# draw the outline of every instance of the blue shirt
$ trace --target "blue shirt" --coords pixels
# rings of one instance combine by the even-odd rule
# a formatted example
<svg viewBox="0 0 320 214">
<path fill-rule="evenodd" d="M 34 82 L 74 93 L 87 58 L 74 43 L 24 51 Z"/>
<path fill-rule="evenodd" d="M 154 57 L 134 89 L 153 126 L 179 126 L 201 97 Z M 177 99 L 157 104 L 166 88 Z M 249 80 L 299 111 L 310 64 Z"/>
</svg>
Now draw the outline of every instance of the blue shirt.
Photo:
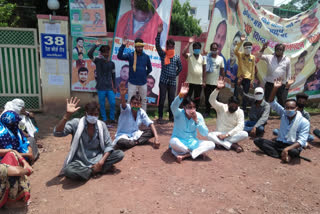
<svg viewBox="0 0 320 214">
<path fill-rule="evenodd" d="M 171 110 L 174 116 L 174 126 L 172 135 L 172 139 L 174 137 L 176 137 L 183 141 L 182 142 L 196 140 L 198 141 L 197 136 L 197 129 L 203 137 L 208 135 L 208 129 L 201 114 L 197 112 L 198 123 L 197 125 L 193 119 L 189 119 L 186 117 L 185 110 L 179 108 L 180 105 L 183 100 L 184 99 L 177 96 L 171 105 Z"/>
<path fill-rule="evenodd" d="M 154 122 L 149 119 L 149 118 L 145 111 L 141 108 L 138 111 L 136 121 L 134 118 L 132 114 L 131 107 L 129 104 L 126 104 L 126 108 L 124 110 L 120 104 L 121 113 L 119 118 L 117 131 L 116 136 L 116 137 L 120 136 L 124 134 L 128 136 L 128 137 L 132 137 L 133 133 L 139 130 L 139 126 L 140 126 L 142 122 L 144 125 L 149 126 Z"/>
<path fill-rule="evenodd" d="M 276 111 L 279 116 L 280 114 L 281 119 L 280 126 L 279 134 L 277 140 L 287 144 L 293 144 L 297 142 L 302 146 L 300 147 L 305 147 L 306 145 L 309 134 L 310 124 L 308 120 L 303 117 L 301 120 L 300 124 L 298 126 L 296 136 L 296 142 L 289 142 L 286 138 L 286 136 L 293 124 L 296 118 L 296 117 L 290 122 L 285 114 L 285 110 L 278 102 L 274 100 L 274 101 L 270 103 L 271 108 L 275 111 Z"/>
<path fill-rule="evenodd" d="M 125 47 L 125 45 L 121 45 L 117 57 L 121 60 L 125 60 L 129 62 L 129 82 L 134 85 L 142 85 L 146 84 L 148 74 L 152 72 L 152 68 L 150 58 L 148 55 L 143 52 L 140 56 L 138 54 L 137 57 L 136 70 L 134 73 L 133 68 L 134 56 L 134 52 L 126 53 L 128 54 L 123 54 Z"/>
<path fill-rule="evenodd" d="M 232 83 L 237 83 L 237 76 L 238 66 L 235 62 L 232 67 L 231 65 L 230 58 L 226 63 L 226 69 L 225 67 L 226 73 L 226 77 L 230 79 Z"/>
</svg>

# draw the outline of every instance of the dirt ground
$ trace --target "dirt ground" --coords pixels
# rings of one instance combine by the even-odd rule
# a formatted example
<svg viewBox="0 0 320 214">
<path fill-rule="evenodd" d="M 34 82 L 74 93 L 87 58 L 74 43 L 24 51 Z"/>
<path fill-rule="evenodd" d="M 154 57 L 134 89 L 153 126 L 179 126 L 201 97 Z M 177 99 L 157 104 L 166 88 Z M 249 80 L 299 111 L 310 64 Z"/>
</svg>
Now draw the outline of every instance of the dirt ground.
<svg viewBox="0 0 320 214">
<path fill-rule="evenodd" d="M 291 164 L 284 164 L 278 159 L 271 158 L 259 152 L 250 139 L 240 143 L 246 152 L 237 154 L 233 151 L 215 150 L 208 153 L 209 158 L 205 160 L 201 158 L 194 160 L 188 159 L 179 164 L 175 160 L 168 149 L 168 145 L 173 126 L 172 122 L 156 126 L 160 136 L 161 146 L 159 150 L 155 150 L 150 145 L 136 147 L 125 152 L 125 156 L 122 162 L 116 164 L 117 172 L 92 179 L 85 183 L 72 181 L 65 178 L 57 177 L 69 149 L 71 137 L 59 138 L 53 137 L 52 130 L 63 114 L 54 115 L 36 114 L 40 132 L 38 142 L 43 146 L 39 160 L 34 164 L 34 174 L 30 177 L 32 190 L 31 203 L 27 208 L 13 209 L 1 209 L 0 213 L 95 213 L 144 213 L 184 213 L 188 214 L 205 213 L 297 213 L 320 213 L 320 160 L 319 151 L 320 143 L 318 139 L 302 152 L 303 156 L 310 158 L 312 162 L 297 159 Z M 275 117 L 267 123 L 265 138 L 272 138 L 271 129 L 279 127 L 279 119 Z M 312 128 L 319 127 L 320 114 L 312 117 Z M 215 119 L 207 122 L 210 132 L 215 129 Z M 109 128 L 110 133 L 113 137 L 117 128 Z"/>
</svg>

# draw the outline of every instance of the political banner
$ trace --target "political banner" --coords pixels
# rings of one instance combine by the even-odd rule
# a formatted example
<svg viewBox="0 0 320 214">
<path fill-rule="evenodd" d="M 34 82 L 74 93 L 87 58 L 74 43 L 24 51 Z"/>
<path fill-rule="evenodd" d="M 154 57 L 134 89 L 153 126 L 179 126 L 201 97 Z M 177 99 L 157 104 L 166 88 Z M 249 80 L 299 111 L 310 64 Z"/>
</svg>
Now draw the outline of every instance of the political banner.
<svg viewBox="0 0 320 214">
<path fill-rule="evenodd" d="M 264 52 L 264 54 L 273 54 L 276 44 L 281 43 L 285 45 L 285 50 L 284 55 L 289 57 L 291 61 L 291 76 L 295 78 L 295 83 L 290 87 L 289 96 L 294 96 L 295 94 L 303 91 L 311 96 L 310 98 L 320 98 L 320 50 L 319 45 L 320 31 L 319 24 L 320 12 L 319 10 L 320 6 L 317 1 L 309 10 L 289 18 L 282 18 L 261 7 L 256 1 L 244 0 L 215 0 L 214 7 L 205 47 L 205 51 L 209 52 L 211 42 L 217 42 L 219 45 L 219 50 L 225 61 L 226 66 L 227 86 L 233 90 L 236 82 L 237 68 L 236 56 L 234 54 L 234 50 L 242 34 L 246 35 L 248 41 L 253 43 L 252 54 L 257 56 L 264 43 L 269 42 L 268 48 Z M 256 57 L 256 72 L 255 87 L 260 86 L 264 87 L 267 68 L 266 62 Z"/>
<path fill-rule="evenodd" d="M 95 65 L 88 56 L 88 52 L 94 45 L 98 39 L 97 38 L 87 37 L 74 37 L 72 42 L 73 46 L 72 53 L 72 78 L 71 82 L 72 84 L 71 88 L 73 91 L 92 92 L 96 91 L 95 85 L 96 87 L 95 73 L 96 67 Z M 94 54 L 95 58 L 100 56 L 99 47 L 95 50 Z M 109 40 L 105 39 L 99 39 L 102 41 L 102 45 L 107 45 Z"/>
<path fill-rule="evenodd" d="M 71 34 L 73 36 L 106 36 L 107 34 L 106 24 L 105 11 L 105 5 L 104 0 L 70 0 L 69 3 L 70 12 Z"/>
<path fill-rule="evenodd" d="M 122 44 L 122 40 L 125 36 L 129 41 L 124 51 L 126 53 L 134 51 L 134 41 L 136 38 L 140 38 L 145 42 L 144 51 L 150 58 L 152 66 L 152 71 L 147 78 L 147 103 L 155 105 L 158 103 L 159 87 L 159 79 L 161 71 L 161 61 L 155 46 L 155 39 L 157 35 L 158 24 L 163 23 L 163 30 L 161 34 L 160 44 L 163 50 L 165 48 L 165 44 L 168 36 L 171 12 L 172 4 L 172 0 L 148 0 L 144 1 L 138 0 L 121 0 L 117 20 L 116 32 L 114 38 L 112 52 L 112 60 L 115 64 L 116 70 L 116 80 L 117 92 L 116 97 L 120 97 L 119 86 L 122 81 L 128 83 L 129 75 L 129 63 L 118 59 L 117 56 L 119 49 Z M 152 6 L 148 8 L 144 6 L 148 4 Z"/>
</svg>

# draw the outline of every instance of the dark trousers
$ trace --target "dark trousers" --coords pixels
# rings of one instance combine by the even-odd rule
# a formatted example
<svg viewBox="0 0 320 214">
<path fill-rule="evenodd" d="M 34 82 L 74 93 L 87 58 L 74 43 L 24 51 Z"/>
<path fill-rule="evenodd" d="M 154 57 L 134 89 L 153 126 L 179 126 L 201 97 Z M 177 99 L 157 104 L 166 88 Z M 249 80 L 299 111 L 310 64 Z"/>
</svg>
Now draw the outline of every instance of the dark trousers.
<svg viewBox="0 0 320 214">
<path fill-rule="evenodd" d="M 159 83 L 160 95 L 158 110 L 159 118 L 163 119 L 163 110 L 166 97 L 167 92 L 168 90 L 168 101 L 169 115 L 169 119 L 171 119 L 173 118 L 173 114 L 172 114 L 170 106 L 173 101 L 175 97 L 176 86 L 173 86 L 165 84 Z"/>
<path fill-rule="evenodd" d="M 154 137 L 154 135 L 151 129 L 150 128 L 145 130 L 144 130 L 142 134 L 138 140 L 136 141 L 134 141 L 126 139 L 119 139 L 116 145 L 116 148 L 119 149 L 124 150 L 129 149 L 137 145 L 140 145 L 147 144 L 149 140 L 150 139 Z"/>
<path fill-rule="evenodd" d="M 283 85 L 278 89 L 276 94 L 277 100 L 277 101 L 280 105 L 284 107 L 284 104 L 287 98 L 288 92 L 289 91 L 285 88 L 285 84 L 281 84 Z M 273 88 L 274 84 L 269 82 L 266 82 L 265 87 L 265 99 L 268 103 L 271 92 Z"/>
<path fill-rule="evenodd" d="M 197 110 L 198 109 L 200 102 L 200 98 L 202 89 L 202 85 L 198 84 L 191 84 L 190 82 L 189 86 L 189 90 L 187 95 L 191 97 L 192 97 L 193 92 L 194 94 L 194 98 L 193 98 L 195 102 L 196 106 Z"/>
<path fill-rule="evenodd" d="M 78 180 L 89 180 L 92 174 L 92 168 L 81 165 L 78 161 L 74 161 L 70 163 L 64 168 L 64 175 L 69 178 L 71 179 Z M 110 154 L 102 167 L 102 172 L 103 174 L 107 172 L 112 166 L 114 164 L 121 161 L 124 157 L 124 153 L 120 150 L 114 150 L 110 152 Z"/>
<path fill-rule="evenodd" d="M 246 78 L 244 78 L 241 82 L 242 87 L 243 89 L 242 88 L 243 93 L 249 94 L 248 93 L 250 89 L 250 86 L 251 80 Z M 246 110 L 247 104 L 248 102 L 247 97 L 242 95 L 242 107 L 245 112 Z M 239 87 L 236 83 L 235 86 L 234 96 L 238 97 L 239 93 Z"/>
<path fill-rule="evenodd" d="M 211 94 L 217 86 L 215 85 L 206 85 L 205 90 L 204 88 L 205 97 L 206 113 L 209 114 L 210 114 L 211 106 L 211 104 L 209 102 L 209 98 Z"/>
<path fill-rule="evenodd" d="M 283 150 L 284 149 L 289 146 L 291 145 L 287 144 L 286 144 L 279 141 L 273 141 L 261 138 L 257 138 L 254 140 L 254 144 L 267 155 L 276 158 L 281 158 L 281 154 Z M 299 157 L 301 151 L 298 149 L 292 149 L 288 151 L 289 156 L 292 157 Z"/>
</svg>

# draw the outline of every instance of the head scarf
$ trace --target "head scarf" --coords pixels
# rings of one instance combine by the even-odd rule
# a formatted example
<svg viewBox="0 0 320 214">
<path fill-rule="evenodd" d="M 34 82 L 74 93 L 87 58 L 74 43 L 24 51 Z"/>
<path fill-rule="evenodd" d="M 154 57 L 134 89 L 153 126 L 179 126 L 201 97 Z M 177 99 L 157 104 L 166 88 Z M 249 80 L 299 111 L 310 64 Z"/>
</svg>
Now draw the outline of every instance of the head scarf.
<svg viewBox="0 0 320 214">
<path fill-rule="evenodd" d="M 29 143 L 27 139 L 19 128 L 18 126 L 21 119 L 17 113 L 13 111 L 8 111 L 4 113 L 3 113 L 0 118 L 0 149 L 12 149 L 16 150 L 20 153 L 27 153 L 28 149 Z"/>
<path fill-rule="evenodd" d="M 6 103 L 4 109 L 5 107 L 4 112 L 6 111 L 10 111 L 8 110 L 14 111 L 18 114 L 20 114 L 20 112 L 25 105 L 24 101 L 21 99 L 17 99 L 19 98 L 15 99 Z"/>
</svg>

